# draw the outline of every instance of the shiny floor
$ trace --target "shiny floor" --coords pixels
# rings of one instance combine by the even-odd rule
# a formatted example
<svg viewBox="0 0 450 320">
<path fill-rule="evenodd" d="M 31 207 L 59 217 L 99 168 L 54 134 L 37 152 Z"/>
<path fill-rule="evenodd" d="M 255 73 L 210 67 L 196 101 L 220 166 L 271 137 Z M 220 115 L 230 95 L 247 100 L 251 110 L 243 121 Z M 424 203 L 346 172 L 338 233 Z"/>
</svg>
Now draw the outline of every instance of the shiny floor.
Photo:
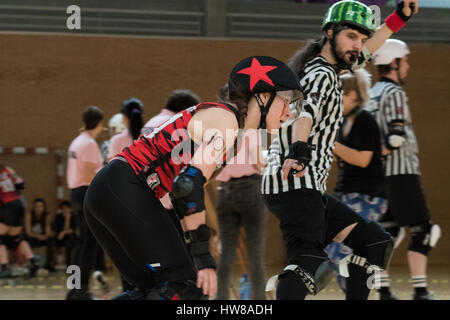
<svg viewBox="0 0 450 320">
<path fill-rule="evenodd" d="M 28 280 L 18 278 L 13 281 L 7 280 L 0 280 L 0 300 L 64 300 L 67 290 L 66 284 L 68 275 L 64 270 L 60 270 L 55 273 L 45 275 L 42 273 L 35 278 Z M 429 266 L 428 285 L 430 290 L 434 292 L 436 297 L 442 300 L 450 300 L 450 266 Z M 412 286 L 406 265 L 405 267 L 396 266 L 391 268 L 391 287 L 400 300 L 410 300 L 413 292 Z M 109 292 L 104 292 L 99 284 L 94 281 L 91 282 L 92 291 L 95 297 L 99 299 L 109 299 L 121 291 L 120 280 L 115 270 L 106 273 L 107 281 L 110 288 Z M 318 295 L 313 297 L 310 296 L 306 299 L 317 300 L 343 300 L 344 296 L 340 290 L 335 279 Z M 235 300 L 239 297 L 238 292 L 240 273 L 236 270 L 233 271 L 233 286 L 230 290 L 231 299 Z M 282 267 L 268 267 L 267 278 L 277 272 Z M 375 290 L 372 290 L 369 299 L 374 300 L 378 299 L 378 295 Z M 273 297 L 269 293 L 268 300 Z"/>
</svg>

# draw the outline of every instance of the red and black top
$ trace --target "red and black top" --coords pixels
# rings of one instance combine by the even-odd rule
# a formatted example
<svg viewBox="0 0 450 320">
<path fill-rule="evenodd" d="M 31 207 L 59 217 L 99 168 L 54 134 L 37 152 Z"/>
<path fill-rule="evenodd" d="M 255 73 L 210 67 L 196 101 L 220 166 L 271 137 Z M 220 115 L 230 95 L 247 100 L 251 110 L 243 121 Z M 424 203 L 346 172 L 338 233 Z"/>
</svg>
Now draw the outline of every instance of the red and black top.
<svg viewBox="0 0 450 320">
<path fill-rule="evenodd" d="M 131 145 L 125 148 L 117 156 L 125 158 L 137 175 L 144 176 L 148 185 L 155 193 L 158 198 L 162 198 L 166 193 L 171 192 L 173 181 L 183 167 L 187 166 L 198 146 L 189 136 L 188 131 L 188 125 L 195 113 L 199 110 L 215 107 L 224 109 L 234 113 L 238 119 L 237 110 L 230 105 L 217 103 L 201 103 L 201 104 L 188 108 L 177 114 L 147 135 L 142 136 Z M 224 153 L 223 163 L 225 163 L 226 157 Z"/>
<path fill-rule="evenodd" d="M 12 173 L 5 167 L 3 167 L 0 171 L 0 205 L 1 203 L 5 204 L 21 198 L 17 191 L 15 185 L 15 179 Z"/>
</svg>

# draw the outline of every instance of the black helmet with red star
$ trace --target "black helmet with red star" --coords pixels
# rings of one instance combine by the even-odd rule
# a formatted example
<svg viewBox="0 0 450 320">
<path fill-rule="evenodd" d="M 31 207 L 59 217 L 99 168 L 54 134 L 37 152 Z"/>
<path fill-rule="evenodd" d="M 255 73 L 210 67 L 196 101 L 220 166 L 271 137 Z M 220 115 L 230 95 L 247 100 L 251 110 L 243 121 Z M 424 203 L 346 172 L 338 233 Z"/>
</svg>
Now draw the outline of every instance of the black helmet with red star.
<svg viewBox="0 0 450 320">
<path fill-rule="evenodd" d="M 303 96 L 299 78 L 295 72 L 284 63 L 272 57 L 264 56 L 252 56 L 242 60 L 232 69 L 229 79 L 229 96 L 231 101 L 243 95 L 248 97 L 255 96 L 261 111 L 261 120 L 260 127 L 265 129 L 266 125 L 265 120 L 270 107 L 277 93 L 282 92 L 291 91 L 292 102 L 301 102 Z M 271 96 L 266 105 L 263 104 L 258 94 L 265 92 L 271 93 Z"/>
</svg>

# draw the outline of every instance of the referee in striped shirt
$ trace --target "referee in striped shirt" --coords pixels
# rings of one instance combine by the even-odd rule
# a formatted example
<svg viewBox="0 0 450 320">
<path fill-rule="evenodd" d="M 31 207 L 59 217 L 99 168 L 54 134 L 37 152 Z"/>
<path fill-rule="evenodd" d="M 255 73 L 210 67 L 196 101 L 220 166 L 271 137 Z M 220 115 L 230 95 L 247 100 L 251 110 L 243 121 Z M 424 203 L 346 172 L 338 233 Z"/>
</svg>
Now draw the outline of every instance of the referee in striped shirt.
<svg viewBox="0 0 450 320">
<path fill-rule="evenodd" d="M 326 15 L 322 26 L 323 36 L 294 55 L 289 64 L 298 73 L 303 90 L 304 101 L 302 110 L 290 110 L 297 116 L 283 124 L 271 145 L 267 159 L 268 165 L 263 177 L 262 189 L 267 205 L 280 221 L 280 226 L 287 251 L 289 264 L 278 277 L 277 299 L 304 299 L 307 294 L 316 294 L 326 285 L 333 275 L 331 264 L 324 251 L 324 246 L 333 240 L 344 243 L 354 250 L 355 262 L 363 273 L 369 264 L 385 268 L 389 260 L 393 244 L 391 237 L 375 223 L 368 223 L 335 198 L 325 194 L 327 177 L 331 165 L 334 143 L 342 121 L 343 112 L 341 83 L 338 74 L 344 69 L 355 69 L 364 65 L 371 55 L 376 50 L 418 10 L 417 0 L 409 0 L 400 3 L 394 12 L 376 32 L 371 9 L 357 1 L 341 1 L 331 6 Z M 273 277 L 269 280 L 266 290 L 270 290 L 274 284 Z M 416 5 L 411 9 L 410 4 Z M 354 267 L 349 264 L 349 269 Z"/>
<path fill-rule="evenodd" d="M 414 291 L 413 300 L 435 300 L 434 295 L 427 290 L 427 278 L 426 274 L 427 256 L 432 247 L 434 247 L 440 236 L 440 227 L 432 222 L 421 185 L 417 141 L 413 130 L 411 116 L 407 102 L 407 95 L 401 86 L 409 68 L 407 57 L 410 52 L 406 43 L 400 40 L 389 39 L 374 55 L 374 63 L 377 67 L 380 78 L 371 90 L 371 101 L 367 108 L 375 114 L 382 135 L 381 139 L 384 143 L 386 156 L 385 170 L 389 207 L 389 211 L 385 216 L 393 218 L 394 222 L 398 227 L 409 226 L 412 234 L 407 254 Z M 388 276 L 384 275 L 381 289 L 389 293 Z M 385 224 L 389 219 L 383 218 Z"/>
</svg>

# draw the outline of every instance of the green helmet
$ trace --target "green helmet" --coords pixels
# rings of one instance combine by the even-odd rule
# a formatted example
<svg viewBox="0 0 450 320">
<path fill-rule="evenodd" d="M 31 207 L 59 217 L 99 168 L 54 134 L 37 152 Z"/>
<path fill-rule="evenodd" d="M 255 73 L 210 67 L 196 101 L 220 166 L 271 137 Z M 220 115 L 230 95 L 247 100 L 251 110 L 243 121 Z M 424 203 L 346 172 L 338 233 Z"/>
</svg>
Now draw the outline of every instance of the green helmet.
<svg viewBox="0 0 450 320">
<path fill-rule="evenodd" d="M 345 0 L 336 3 L 331 6 L 328 10 L 325 16 L 322 26 L 322 30 L 327 30 L 330 24 L 335 24 L 344 23 L 352 25 L 365 31 L 370 35 L 376 30 L 376 24 L 374 15 L 372 11 L 369 7 L 358 1 Z"/>
</svg>

